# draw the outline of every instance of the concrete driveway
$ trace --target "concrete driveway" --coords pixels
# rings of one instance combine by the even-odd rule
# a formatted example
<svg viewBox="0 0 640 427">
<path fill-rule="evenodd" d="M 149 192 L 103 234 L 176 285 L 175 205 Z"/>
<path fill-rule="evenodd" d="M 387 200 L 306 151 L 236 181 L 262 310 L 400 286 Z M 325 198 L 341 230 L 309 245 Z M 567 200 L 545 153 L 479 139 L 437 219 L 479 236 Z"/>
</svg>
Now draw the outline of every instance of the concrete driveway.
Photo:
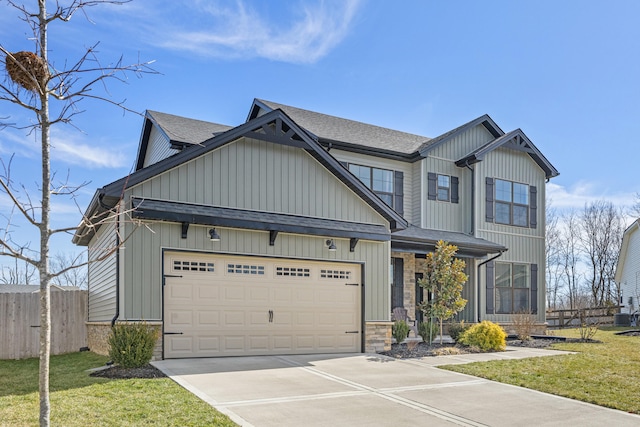
<svg viewBox="0 0 640 427">
<path fill-rule="evenodd" d="M 397 360 L 374 354 L 278 356 L 166 360 L 152 363 L 175 381 L 243 426 L 305 426 L 505 426 L 640 426 L 640 416 L 633 415 L 539 392 L 438 369 L 438 365 L 497 359 L 530 357 L 563 354 L 552 350 L 508 348 L 506 352 L 500 353 L 434 357 L 419 359 Z"/>
</svg>

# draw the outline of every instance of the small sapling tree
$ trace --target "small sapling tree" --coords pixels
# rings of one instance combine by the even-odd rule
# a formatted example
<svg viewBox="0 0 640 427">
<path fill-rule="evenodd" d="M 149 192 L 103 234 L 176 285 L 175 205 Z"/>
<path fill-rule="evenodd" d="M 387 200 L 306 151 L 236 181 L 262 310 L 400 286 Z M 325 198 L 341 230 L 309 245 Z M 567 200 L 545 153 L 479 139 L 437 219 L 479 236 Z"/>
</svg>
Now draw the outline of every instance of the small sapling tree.
<svg viewBox="0 0 640 427">
<path fill-rule="evenodd" d="M 463 271 L 465 267 L 465 262 L 454 257 L 458 248 L 441 240 L 437 243 L 435 252 L 427 253 L 424 276 L 417 284 L 426 290 L 425 295 L 432 295 L 430 300 L 419 303 L 419 307 L 426 316 L 438 318 L 440 327 L 440 343 L 443 343 L 443 321 L 451 318 L 466 307 L 467 300 L 462 298 L 463 284 L 467 281 L 468 277 Z"/>
</svg>

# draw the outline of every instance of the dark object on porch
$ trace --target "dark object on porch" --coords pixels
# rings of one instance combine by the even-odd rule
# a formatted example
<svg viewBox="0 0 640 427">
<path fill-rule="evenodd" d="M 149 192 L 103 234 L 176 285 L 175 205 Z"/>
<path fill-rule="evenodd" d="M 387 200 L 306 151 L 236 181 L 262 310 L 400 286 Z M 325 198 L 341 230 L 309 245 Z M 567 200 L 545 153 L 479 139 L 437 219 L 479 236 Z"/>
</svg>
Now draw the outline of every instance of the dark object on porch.
<svg viewBox="0 0 640 427">
<path fill-rule="evenodd" d="M 630 314 L 628 313 L 617 313 L 615 314 L 614 315 L 614 325 L 615 327 L 622 326 L 627 326 L 627 327 L 631 325 L 631 321 Z"/>
<path fill-rule="evenodd" d="M 411 331 L 413 331 L 415 337 L 419 336 L 418 335 L 418 331 L 415 320 L 409 319 L 408 313 L 406 309 L 402 307 L 395 307 L 392 311 L 392 321 L 397 321 L 401 320 L 407 323 Z"/>
</svg>

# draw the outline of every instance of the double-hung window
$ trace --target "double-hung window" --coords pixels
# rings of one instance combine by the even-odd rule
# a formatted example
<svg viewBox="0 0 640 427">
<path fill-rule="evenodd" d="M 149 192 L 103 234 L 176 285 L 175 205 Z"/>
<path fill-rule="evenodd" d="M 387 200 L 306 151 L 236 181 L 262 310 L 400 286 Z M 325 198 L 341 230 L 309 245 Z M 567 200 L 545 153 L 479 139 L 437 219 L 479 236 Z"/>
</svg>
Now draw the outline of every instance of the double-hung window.
<svg viewBox="0 0 640 427">
<path fill-rule="evenodd" d="M 349 164 L 348 167 L 350 172 L 356 176 L 359 180 L 369 188 L 385 202 L 389 207 L 394 207 L 394 172 L 391 170 L 382 169 L 354 164 Z"/>
<path fill-rule="evenodd" d="M 530 292 L 530 266 L 526 264 L 495 262 L 495 312 L 498 314 L 513 314 L 530 311 L 530 306 L 529 300 Z"/>
<path fill-rule="evenodd" d="M 529 185 L 503 180 L 495 179 L 495 223 L 519 226 L 525 227 L 529 226 Z"/>
<path fill-rule="evenodd" d="M 442 175 L 438 174 L 437 177 L 437 200 L 442 201 L 449 202 L 451 199 L 451 180 L 450 176 L 446 175 Z"/>
</svg>

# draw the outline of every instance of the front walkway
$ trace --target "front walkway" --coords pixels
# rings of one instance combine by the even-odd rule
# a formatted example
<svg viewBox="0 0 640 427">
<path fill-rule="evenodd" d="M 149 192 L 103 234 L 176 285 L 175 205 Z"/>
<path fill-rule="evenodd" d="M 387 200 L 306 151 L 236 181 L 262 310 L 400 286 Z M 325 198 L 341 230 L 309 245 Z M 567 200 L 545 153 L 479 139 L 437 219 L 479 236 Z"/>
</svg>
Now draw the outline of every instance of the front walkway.
<svg viewBox="0 0 640 427">
<path fill-rule="evenodd" d="M 559 351 L 540 349 L 528 349 L 509 347 L 506 352 L 433 357 L 399 360 L 375 354 L 310 355 L 163 360 L 152 363 L 175 381 L 243 426 L 403 426 L 546 426 L 569 425 L 592 426 L 612 425 L 618 426 L 640 426 L 640 417 L 602 407 L 436 368 L 440 365 L 487 360 L 523 358 L 567 354 Z"/>
</svg>

